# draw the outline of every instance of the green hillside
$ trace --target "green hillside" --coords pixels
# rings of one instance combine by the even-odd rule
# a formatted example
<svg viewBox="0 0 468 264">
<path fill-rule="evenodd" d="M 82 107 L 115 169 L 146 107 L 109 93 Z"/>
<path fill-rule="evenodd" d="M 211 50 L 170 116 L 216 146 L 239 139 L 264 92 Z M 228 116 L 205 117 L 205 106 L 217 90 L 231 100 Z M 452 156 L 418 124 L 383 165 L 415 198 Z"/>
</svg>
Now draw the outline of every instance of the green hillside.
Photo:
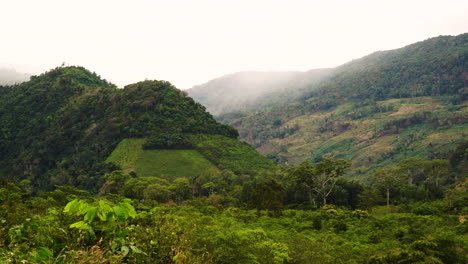
<svg viewBox="0 0 468 264">
<path fill-rule="evenodd" d="M 449 158 L 452 151 L 467 138 L 467 98 L 468 33 L 453 37 L 438 37 L 395 50 L 378 52 L 335 68 L 330 76 L 317 85 L 309 87 L 310 91 L 303 93 L 301 98 L 289 103 L 250 112 L 235 112 L 217 116 L 218 120 L 236 127 L 239 131 L 241 139 L 250 143 L 260 152 L 281 164 L 294 165 L 304 160 L 315 162 L 325 157 L 345 158 L 353 162 L 354 173 L 350 175 L 363 174 L 368 175 L 376 168 L 395 163 L 409 157 L 419 157 L 424 159 Z"/>
<path fill-rule="evenodd" d="M 0 86 L 0 263 L 69 264 L 125 263 L 264 264 L 356 263 L 371 264 L 415 263 L 450 264 L 468 263 L 468 154 L 467 47 L 466 34 L 458 37 L 440 37 L 412 45 L 400 50 L 377 53 L 338 68 L 319 84 L 298 89 L 281 99 L 284 90 L 274 92 L 276 99 L 259 101 L 256 111 L 228 113 L 217 118 L 240 128 L 240 135 L 268 157 L 263 156 L 247 143 L 237 139 L 239 135 L 235 128 L 219 123 L 198 103 L 166 81 L 144 81 L 119 89 L 94 73 L 80 67 L 59 67 L 16 86 Z M 270 103 L 282 101 L 281 105 L 263 108 Z M 286 166 L 280 168 L 272 159 Z"/>
<path fill-rule="evenodd" d="M 70 184 L 84 189 L 96 191 L 102 183 L 104 174 L 116 169 L 104 161 L 124 138 L 149 137 L 164 134 L 214 134 L 234 138 L 238 136 L 237 130 L 219 123 L 199 104 L 166 81 L 146 81 L 126 86 L 124 89 L 119 89 L 97 75 L 81 67 L 60 67 L 38 76 L 33 76 L 30 81 L 14 86 L 0 86 L 0 120 L 1 126 L 0 149 L 0 176 L 11 179 L 27 179 L 32 182 L 35 190 L 48 189 L 55 185 Z"/>
<path fill-rule="evenodd" d="M 176 178 L 193 178 L 200 175 L 215 175 L 219 174 L 221 170 L 229 170 L 236 174 L 245 174 L 254 175 L 261 171 L 273 171 L 277 168 L 275 164 L 258 153 L 250 146 L 237 140 L 217 135 L 204 135 L 201 134 L 188 136 L 194 145 L 193 149 L 162 149 L 144 150 L 144 145 L 147 139 L 125 139 L 121 141 L 106 161 L 116 164 L 126 172 L 134 171 L 138 177 L 158 177 L 163 179 L 172 180 Z"/>
<path fill-rule="evenodd" d="M 276 164 L 258 153 L 247 143 L 234 139 L 218 135 L 196 135 L 191 138 L 195 145 L 195 149 L 213 163 L 219 168 L 225 170 L 229 170 L 237 174 L 244 174 L 253 175 L 263 171 L 274 171 L 278 168 Z"/>
<path fill-rule="evenodd" d="M 325 157 L 343 158 L 352 161 L 355 174 L 367 174 L 376 168 L 394 163 L 410 157 L 419 157 L 424 159 L 449 158 L 448 153 L 468 137 L 468 125 L 466 121 L 468 114 L 467 104 L 458 106 L 445 105 L 437 98 L 396 99 L 376 102 L 374 108 L 379 110 L 371 110 L 372 107 L 363 107 L 356 103 L 347 103 L 329 111 L 322 111 L 312 115 L 296 117 L 276 128 L 270 129 L 272 133 L 278 133 L 265 138 L 264 142 L 259 141 L 257 150 L 282 163 L 297 164 L 306 159 L 316 162 Z M 277 132 L 286 131 L 290 128 L 295 128 L 293 134 L 283 134 Z"/>
<path fill-rule="evenodd" d="M 145 142 L 145 139 L 123 139 L 119 144 L 106 161 L 114 163 L 120 167 L 126 172 L 135 172 L 138 177 L 157 177 L 168 180 L 173 180 L 176 178 L 193 178 L 201 174 L 215 175 L 220 173 L 220 170 L 196 150 L 143 150 L 142 146 Z"/>
</svg>

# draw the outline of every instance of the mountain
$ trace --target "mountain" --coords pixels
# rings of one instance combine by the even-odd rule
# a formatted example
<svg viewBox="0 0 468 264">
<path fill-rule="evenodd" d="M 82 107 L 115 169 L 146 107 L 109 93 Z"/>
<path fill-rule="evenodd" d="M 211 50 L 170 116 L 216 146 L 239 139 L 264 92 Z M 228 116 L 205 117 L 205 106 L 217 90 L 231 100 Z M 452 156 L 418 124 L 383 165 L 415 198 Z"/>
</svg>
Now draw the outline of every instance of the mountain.
<svg viewBox="0 0 468 264">
<path fill-rule="evenodd" d="M 378 167 L 395 163 L 405 158 L 415 156 L 428 159 L 439 157 L 447 158 L 453 149 L 467 139 L 468 131 L 468 110 L 467 106 L 468 86 L 468 33 L 457 36 L 442 36 L 416 43 L 400 49 L 378 52 L 335 68 L 326 78 L 302 91 L 300 97 L 291 102 L 249 111 L 241 111 L 217 115 L 218 120 L 235 127 L 239 130 L 240 138 L 252 144 L 258 151 L 283 164 L 297 164 L 306 159 L 314 162 L 326 157 L 341 157 L 353 161 L 354 174 L 367 174 Z"/>
<path fill-rule="evenodd" d="M 11 85 L 27 81 L 31 78 L 29 74 L 17 72 L 16 70 L 9 68 L 0 68 L 0 85 Z"/>
<path fill-rule="evenodd" d="M 253 110 L 281 103 L 292 101 L 298 97 L 305 88 L 318 83 L 329 75 L 331 71 L 330 69 L 318 69 L 305 72 L 240 72 L 224 76 L 213 80 L 201 85 L 195 86 L 187 91 L 190 96 L 200 103 L 207 107 L 208 112 L 216 115 L 243 110 Z"/>
<path fill-rule="evenodd" d="M 217 166 L 217 160 L 229 157 L 220 155 L 215 159 L 209 159 L 209 154 L 218 148 L 215 144 L 204 153 L 201 149 L 203 144 L 213 137 L 219 142 L 232 142 L 234 149 L 242 148 L 266 167 L 271 168 L 275 165 L 257 153 L 249 146 L 236 140 L 238 134 L 235 129 L 219 123 L 199 104 L 166 81 L 144 81 L 119 89 L 97 75 L 81 67 L 60 67 L 38 76 L 33 76 L 30 81 L 14 86 L 0 86 L 0 119 L 1 125 L 0 148 L 0 175 L 9 178 L 30 180 L 36 190 L 43 190 L 55 185 L 71 185 L 95 192 L 104 181 L 103 174 L 119 168 L 116 164 L 105 162 L 122 140 L 133 138 L 139 138 L 149 142 L 147 149 L 200 149 L 201 157 Z M 230 166 L 220 166 L 216 169 L 230 169 Z M 204 139 L 197 139 L 205 134 Z"/>
</svg>

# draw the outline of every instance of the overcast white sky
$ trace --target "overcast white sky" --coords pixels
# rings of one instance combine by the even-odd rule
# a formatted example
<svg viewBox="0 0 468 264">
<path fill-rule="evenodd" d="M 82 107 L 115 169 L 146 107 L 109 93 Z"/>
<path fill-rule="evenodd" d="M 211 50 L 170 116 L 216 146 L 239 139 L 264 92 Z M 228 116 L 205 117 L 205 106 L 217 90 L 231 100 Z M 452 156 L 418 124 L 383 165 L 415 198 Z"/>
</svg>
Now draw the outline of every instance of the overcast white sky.
<svg viewBox="0 0 468 264">
<path fill-rule="evenodd" d="M 146 79 L 168 80 L 179 88 L 185 89 L 229 73 L 250 70 L 305 70 L 324 67 L 333 67 L 376 51 L 392 49 L 440 35 L 457 35 L 468 31 L 468 1 L 464 0 L 362 0 L 319 0 L 286 0 L 282 1 L 268 0 L 124 0 L 0 0 L 0 65 L 22 65 L 21 69 L 37 74 L 66 62 L 71 65 L 80 65 L 121 86 Z"/>
</svg>

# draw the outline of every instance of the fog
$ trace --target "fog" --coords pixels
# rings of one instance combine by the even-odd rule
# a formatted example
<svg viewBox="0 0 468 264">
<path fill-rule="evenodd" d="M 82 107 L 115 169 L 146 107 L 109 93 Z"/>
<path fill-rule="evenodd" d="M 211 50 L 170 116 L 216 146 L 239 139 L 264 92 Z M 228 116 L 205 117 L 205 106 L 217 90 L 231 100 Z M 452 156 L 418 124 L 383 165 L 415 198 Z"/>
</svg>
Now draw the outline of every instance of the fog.
<svg viewBox="0 0 468 264">
<path fill-rule="evenodd" d="M 28 65 L 35 69 L 31 74 L 37 74 L 58 66 L 63 63 L 83 66 L 120 86 L 146 79 L 168 80 L 179 88 L 186 89 L 229 73 L 247 71 L 306 71 L 310 69 L 334 67 L 376 51 L 399 48 L 412 43 L 440 35 L 457 35 L 468 31 L 468 1 L 458 0 L 437 1 L 433 0 L 413 0 L 375 1 L 367 0 L 345 1 L 308 1 L 247 0 L 231 1 L 205 0 L 196 1 L 184 0 L 165 1 L 159 0 L 121 1 L 117 0 L 79 1 L 45 0 L 8 0 L 0 2 L 2 33 L 2 47 L 0 51 L 0 63 Z"/>
<path fill-rule="evenodd" d="M 4 67 L 0 66 L 0 85 L 10 85 L 17 84 L 22 82 L 29 81 L 31 75 L 27 73 L 18 72 L 16 69 L 12 68 Z"/>
<path fill-rule="evenodd" d="M 257 71 L 241 72 L 227 75 L 210 81 L 204 84 L 195 86 L 188 90 L 188 94 L 196 100 L 206 106 L 209 112 L 216 115 L 233 111 L 252 109 L 261 106 L 272 105 L 278 103 L 284 103 L 284 98 L 294 99 L 295 94 L 300 95 L 303 89 L 310 88 L 311 85 L 318 83 L 333 71 L 330 69 L 318 69 L 305 72 L 284 71 L 286 72 L 273 71 L 263 72 Z M 285 92 L 288 96 L 283 96 Z"/>
</svg>

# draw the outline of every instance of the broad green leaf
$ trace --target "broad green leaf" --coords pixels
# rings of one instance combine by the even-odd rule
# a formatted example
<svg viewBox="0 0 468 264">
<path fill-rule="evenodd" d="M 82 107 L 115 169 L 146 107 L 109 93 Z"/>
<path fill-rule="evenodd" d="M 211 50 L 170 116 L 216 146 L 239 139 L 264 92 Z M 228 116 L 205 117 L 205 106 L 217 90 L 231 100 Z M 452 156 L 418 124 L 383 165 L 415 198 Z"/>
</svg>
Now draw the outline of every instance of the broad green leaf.
<svg viewBox="0 0 468 264">
<path fill-rule="evenodd" d="M 84 217 L 84 221 L 90 223 L 91 223 L 96 215 L 97 208 L 93 206 L 94 207 L 89 207 L 88 211 L 87 211 L 85 216 Z"/>
<path fill-rule="evenodd" d="M 112 212 L 112 208 L 111 207 L 106 201 L 102 200 L 100 200 L 99 203 L 100 210 L 106 215 L 108 214 L 106 213 Z"/>
<path fill-rule="evenodd" d="M 124 223 L 128 217 L 128 213 L 126 208 L 122 206 L 113 206 L 114 212 L 119 222 Z"/>
<path fill-rule="evenodd" d="M 81 229 L 84 224 L 85 226 L 85 222 L 84 221 L 81 221 L 74 223 L 70 225 L 70 228 L 76 228 Z"/>
<path fill-rule="evenodd" d="M 87 229 L 91 237 L 96 237 L 94 230 L 93 230 L 89 225 Z"/>
<path fill-rule="evenodd" d="M 121 237 L 120 238 L 127 236 L 127 235 L 129 231 L 128 229 L 123 229 L 125 230 L 122 230 L 118 232 L 117 233 L 117 237 Z"/>
<path fill-rule="evenodd" d="M 122 247 L 125 241 L 123 238 L 116 238 L 114 239 L 113 240 L 111 246 L 112 251 L 116 251 L 116 249 Z"/>
<path fill-rule="evenodd" d="M 64 209 L 64 211 L 65 213 L 74 214 L 77 210 L 79 206 L 79 204 L 78 199 L 75 199 L 73 200 L 68 203 L 67 204 Z"/>
<path fill-rule="evenodd" d="M 134 208 L 131 204 L 131 200 L 129 199 L 125 199 L 118 205 L 125 207 L 127 211 L 129 217 L 135 218 L 137 214 Z"/>
<path fill-rule="evenodd" d="M 113 221 L 114 221 L 115 215 L 115 214 L 110 212 L 110 213 L 107 214 L 107 217 L 106 222 L 109 223 Z"/>
<path fill-rule="evenodd" d="M 79 212 L 77 214 L 81 215 L 86 214 L 90 206 L 89 204 L 83 201 L 79 201 L 80 203 L 79 208 Z"/>
<path fill-rule="evenodd" d="M 98 216 L 101 221 L 105 222 L 107 218 L 107 214 L 103 212 L 102 212 L 100 209 L 97 213 Z"/>
</svg>

